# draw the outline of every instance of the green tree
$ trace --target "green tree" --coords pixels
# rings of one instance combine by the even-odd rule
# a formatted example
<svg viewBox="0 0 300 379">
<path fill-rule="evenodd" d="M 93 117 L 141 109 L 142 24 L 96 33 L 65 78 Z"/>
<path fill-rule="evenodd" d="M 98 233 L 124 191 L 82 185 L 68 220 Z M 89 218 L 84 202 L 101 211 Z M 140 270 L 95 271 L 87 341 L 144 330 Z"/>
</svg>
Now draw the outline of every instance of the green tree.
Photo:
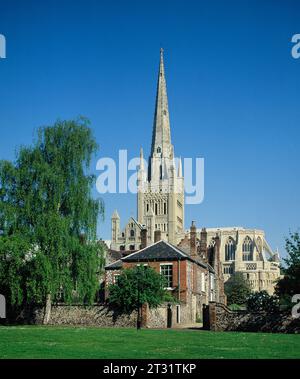
<svg viewBox="0 0 300 379">
<path fill-rule="evenodd" d="M 300 236 L 298 232 L 294 233 L 290 233 L 290 236 L 286 240 L 286 245 L 287 257 L 283 259 L 286 266 L 282 268 L 283 278 L 277 282 L 275 293 L 282 299 L 286 299 L 289 303 L 291 301 L 291 297 L 295 294 L 300 294 Z"/>
<path fill-rule="evenodd" d="M 250 294 L 248 298 L 247 299 L 247 310 L 251 311 L 252 312 L 268 312 L 270 313 L 275 312 L 279 310 L 279 304 L 278 299 L 276 296 L 272 296 L 267 293 L 267 291 L 263 290 L 264 291 L 257 292 Z"/>
<path fill-rule="evenodd" d="M 236 272 L 229 278 L 225 284 L 225 292 L 227 297 L 228 305 L 235 304 L 241 305 L 245 303 L 247 299 L 251 292 L 251 290 L 249 285 L 247 281 L 244 277 L 242 273 L 238 272 Z"/>
<path fill-rule="evenodd" d="M 102 263 L 100 247 L 96 242 L 97 217 L 104 215 L 103 202 L 92 198 L 91 190 L 96 177 L 88 174 L 91 158 L 98 148 L 86 118 L 80 118 L 72 121 L 58 121 L 53 126 L 39 128 L 35 143 L 29 147 L 21 147 L 17 153 L 15 162 L 0 161 L 0 259 L 1 265 L 0 288 L 4 288 L 11 304 L 30 303 L 46 304 L 46 319 L 48 318 L 52 302 L 62 301 L 71 302 L 75 294 L 78 301 L 90 303 L 94 300 L 97 287 L 97 274 Z M 10 281 L 4 278 L 7 268 L 15 272 Z"/>
<path fill-rule="evenodd" d="M 124 312 L 130 312 L 145 303 L 148 303 L 150 308 L 155 308 L 165 301 L 174 301 L 174 299 L 165 288 L 165 280 L 163 276 L 156 272 L 153 268 L 140 266 L 128 269 L 124 269 L 118 278 L 115 284 L 109 286 L 109 303 Z"/>
</svg>

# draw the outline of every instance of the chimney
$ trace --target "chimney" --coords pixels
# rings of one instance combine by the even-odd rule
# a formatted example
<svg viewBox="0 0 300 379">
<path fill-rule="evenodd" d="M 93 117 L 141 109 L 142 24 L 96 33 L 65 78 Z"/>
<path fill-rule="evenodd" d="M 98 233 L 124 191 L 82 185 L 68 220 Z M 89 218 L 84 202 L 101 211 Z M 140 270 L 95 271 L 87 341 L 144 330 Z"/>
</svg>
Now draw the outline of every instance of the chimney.
<svg viewBox="0 0 300 379">
<path fill-rule="evenodd" d="M 197 253 L 196 242 L 196 228 L 195 223 L 196 222 L 192 221 L 192 224 L 190 228 L 190 253 L 191 257 L 196 257 Z"/>
<path fill-rule="evenodd" d="M 154 233 L 154 243 L 160 241 L 161 239 L 161 231 L 159 230 L 155 230 Z"/>
<path fill-rule="evenodd" d="M 145 248 L 147 245 L 147 229 L 145 228 L 144 227 L 141 231 L 141 249 Z"/>
<path fill-rule="evenodd" d="M 208 261 L 207 252 L 207 232 L 205 228 L 203 228 L 201 229 L 200 238 L 200 256 L 206 260 L 207 261 Z"/>
</svg>

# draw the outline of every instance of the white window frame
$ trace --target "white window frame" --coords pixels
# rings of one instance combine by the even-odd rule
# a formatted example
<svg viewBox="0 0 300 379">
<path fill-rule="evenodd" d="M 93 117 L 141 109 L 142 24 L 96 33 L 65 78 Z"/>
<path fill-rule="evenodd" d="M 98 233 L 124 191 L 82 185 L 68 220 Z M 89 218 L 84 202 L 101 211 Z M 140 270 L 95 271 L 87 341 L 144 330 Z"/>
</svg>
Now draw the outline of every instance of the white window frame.
<svg viewBox="0 0 300 379">
<path fill-rule="evenodd" d="M 203 272 L 201 272 L 201 291 L 205 293 L 206 291 L 205 275 L 205 273 Z"/>
<path fill-rule="evenodd" d="M 171 263 L 160 263 L 160 273 L 162 276 L 162 269 L 161 271 L 162 266 L 172 266 L 172 285 L 173 283 L 173 263 L 169 262 Z M 165 287 L 165 289 L 170 290 L 174 289 L 172 288 L 174 287 Z"/>
</svg>

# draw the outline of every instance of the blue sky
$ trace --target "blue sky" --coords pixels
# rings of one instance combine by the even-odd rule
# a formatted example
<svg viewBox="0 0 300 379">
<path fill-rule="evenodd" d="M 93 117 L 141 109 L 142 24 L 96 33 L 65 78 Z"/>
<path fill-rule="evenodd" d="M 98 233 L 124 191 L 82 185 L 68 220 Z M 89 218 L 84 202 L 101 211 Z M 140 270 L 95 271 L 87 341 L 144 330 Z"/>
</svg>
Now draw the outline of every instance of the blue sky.
<svg viewBox="0 0 300 379">
<path fill-rule="evenodd" d="M 38 126 L 52 124 L 58 119 L 70 119 L 82 114 L 89 118 L 100 149 L 90 169 L 95 172 L 95 161 L 102 156 L 116 158 L 120 149 L 128 149 L 129 157 L 138 156 L 141 145 L 148 156 L 150 147 L 160 46 L 164 47 L 172 139 L 177 157 L 205 157 L 205 198 L 203 204 L 186 206 L 186 227 L 195 219 L 198 226 L 244 226 L 264 229 L 271 246 L 283 251 L 285 235 L 299 227 L 300 204 L 299 199 L 300 173 L 299 167 L 300 113 L 299 99 L 300 77 L 300 60 L 291 58 L 292 35 L 300 32 L 300 7 L 298 1 L 103 1 L 0 1 L 0 33 L 5 35 L 7 43 L 7 58 L 0 61 L 0 159 L 13 159 L 15 148 L 23 144 L 30 144 Z M 134 195 L 105 194 L 106 218 L 99 226 L 99 237 L 110 239 L 110 216 L 117 207 L 124 225 L 128 217 L 136 214 L 136 199 Z"/>
</svg>

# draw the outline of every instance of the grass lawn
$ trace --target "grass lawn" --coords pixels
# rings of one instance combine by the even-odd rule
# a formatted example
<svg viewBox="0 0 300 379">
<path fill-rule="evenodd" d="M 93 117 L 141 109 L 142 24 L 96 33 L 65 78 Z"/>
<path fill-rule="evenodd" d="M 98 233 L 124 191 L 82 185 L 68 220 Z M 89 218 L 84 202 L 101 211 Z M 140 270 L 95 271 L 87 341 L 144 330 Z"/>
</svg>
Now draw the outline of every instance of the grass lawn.
<svg viewBox="0 0 300 379">
<path fill-rule="evenodd" d="M 54 327 L 28 326 L 6 327 L 0 326 L 0 358 L 121 358 L 187 358 L 300 358 L 300 335 L 294 335 L 232 332 L 214 332 L 195 330 L 141 330 L 117 328 L 106 329 L 75 327 Z"/>
</svg>

